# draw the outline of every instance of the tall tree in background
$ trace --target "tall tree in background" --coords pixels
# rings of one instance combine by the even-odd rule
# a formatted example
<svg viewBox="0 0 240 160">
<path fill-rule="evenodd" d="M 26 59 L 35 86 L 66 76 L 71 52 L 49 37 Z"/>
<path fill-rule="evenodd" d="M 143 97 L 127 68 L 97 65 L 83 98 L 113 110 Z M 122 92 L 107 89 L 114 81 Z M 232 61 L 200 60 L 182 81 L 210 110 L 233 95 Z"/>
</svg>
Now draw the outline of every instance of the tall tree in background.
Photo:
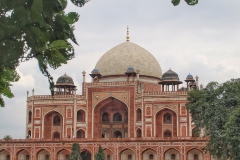
<svg viewBox="0 0 240 160">
<path fill-rule="evenodd" d="M 209 141 L 207 147 L 211 154 L 217 157 L 218 159 L 225 160 L 238 154 L 238 160 L 239 158 L 239 152 L 240 148 L 239 143 L 240 135 L 240 125 L 236 123 L 240 120 L 239 115 L 240 117 L 240 79 L 233 79 L 222 84 L 216 82 L 212 82 L 207 85 L 203 90 L 193 90 L 188 93 L 188 101 L 187 108 L 190 112 L 192 116 L 193 121 L 198 129 L 204 129 L 204 133 L 206 137 L 209 137 Z M 234 140 L 238 139 L 238 141 Z"/>
<path fill-rule="evenodd" d="M 71 154 L 69 158 L 69 160 L 82 160 L 81 156 L 80 147 L 78 143 L 73 143 L 72 145 L 72 149 Z"/>
<path fill-rule="evenodd" d="M 34 58 L 38 61 L 40 71 L 47 77 L 50 84 L 50 89 L 53 95 L 54 80 L 48 71 L 48 67 L 55 69 L 62 65 L 68 63 L 66 62 L 74 57 L 74 49 L 69 40 L 76 44 L 77 42 L 73 33 L 74 27 L 74 23 L 78 21 L 79 16 L 76 12 L 64 13 L 67 6 L 67 0 L 0 0 L 0 52 L 1 56 L 0 61 L 0 106 L 4 106 L 4 102 L 1 95 L 11 98 L 13 97 L 10 87 L 12 82 L 16 82 L 20 78 L 16 70 L 17 67 L 23 62 L 28 61 Z M 70 0 L 77 6 L 81 7 L 89 0 Z"/>
<path fill-rule="evenodd" d="M 105 160 L 105 156 L 103 150 L 101 146 L 99 146 L 98 152 L 95 154 L 94 159 L 97 160 Z"/>
</svg>

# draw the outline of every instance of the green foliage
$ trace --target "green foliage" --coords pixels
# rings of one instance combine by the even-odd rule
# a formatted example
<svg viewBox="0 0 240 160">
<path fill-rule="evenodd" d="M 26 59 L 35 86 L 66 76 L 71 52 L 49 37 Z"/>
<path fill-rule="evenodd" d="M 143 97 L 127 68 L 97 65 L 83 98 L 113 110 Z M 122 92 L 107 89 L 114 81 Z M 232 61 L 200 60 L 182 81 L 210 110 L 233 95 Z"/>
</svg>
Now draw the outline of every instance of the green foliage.
<svg viewBox="0 0 240 160">
<path fill-rule="evenodd" d="M 2 138 L 5 140 L 11 140 L 13 138 L 9 135 L 6 135 Z"/>
<path fill-rule="evenodd" d="M 73 143 L 72 145 L 72 149 L 71 154 L 69 158 L 69 160 L 82 160 L 81 156 L 80 147 L 78 143 Z"/>
<path fill-rule="evenodd" d="M 238 121 L 239 116 L 240 100 L 240 79 L 233 79 L 222 84 L 216 82 L 212 82 L 207 85 L 203 90 L 194 90 L 189 92 L 188 97 L 188 101 L 187 108 L 190 112 L 197 129 L 203 128 L 205 133 L 205 137 L 209 137 L 209 141 L 207 147 L 211 154 L 215 156 L 220 159 L 226 160 L 227 158 L 232 157 L 235 153 L 236 141 L 233 139 L 240 139 L 240 134 L 233 134 L 236 133 L 240 133 L 240 128 L 239 123 L 237 124 L 234 122 Z M 238 152 L 240 149 L 238 145 Z"/>
<path fill-rule="evenodd" d="M 78 21 L 79 15 L 75 12 L 65 13 L 64 11 L 67 6 L 67 0 L 0 0 L 0 51 L 1 55 L 0 64 L 0 94 L 9 98 L 14 97 L 10 89 L 11 82 L 16 82 L 20 78 L 16 70 L 16 69 L 21 63 L 32 59 L 33 58 L 37 59 L 40 70 L 42 74 L 48 77 L 51 92 L 53 95 L 54 82 L 52 77 L 48 71 L 48 67 L 55 69 L 59 67 L 63 64 L 66 64 L 68 60 L 74 58 L 74 49 L 69 40 L 76 44 L 77 44 L 73 31 L 74 29 L 74 23 Z M 89 0 L 71 0 L 75 5 L 82 7 Z M 4 102 L 1 96 L 0 99 L 0 106 L 4 106 Z"/>
<path fill-rule="evenodd" d="M 226 131 L 225 133 L 226 139 L 228 143 L 229 150 L 231 154 L 230 157 L 230 159 L 236 160 L 240 159 L 240 153 L 239 155 L 240 147 L 240 107 L 239 107 L 233 112 L 232 116 L 231 114 L 228 121 L 225 125 Z"/>
<path fill-rule="evenodd" d="M 105 160 L 105 156 L 103 150 L 101 146 L 100 145 L 97 153 L 96 152 L 94 159 L 97 160 Z"/>
<path fill-rule="evenodd" d="M 196 5 L 198 2 L 198 0 L 185 0 L 185 2 L 189 5 Z M 179 5 L 180 1 L 181 0 L 172 0 L 173 5 L 175 6 Z"/>
</svg>

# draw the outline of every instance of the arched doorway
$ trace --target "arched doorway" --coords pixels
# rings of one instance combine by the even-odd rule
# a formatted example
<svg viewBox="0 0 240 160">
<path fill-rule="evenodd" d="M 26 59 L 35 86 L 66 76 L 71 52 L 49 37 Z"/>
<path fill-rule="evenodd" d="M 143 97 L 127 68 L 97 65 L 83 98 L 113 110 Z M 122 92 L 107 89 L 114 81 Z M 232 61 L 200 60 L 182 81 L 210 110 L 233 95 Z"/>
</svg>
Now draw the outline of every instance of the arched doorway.
<svg viewBox="0 0 240 160">
<path fill-rule="evenodd" d="M 83 129 L 79 129 L 77 132 L 77 137 L 75 138 L 85 138 L 85 131 Z"/>
<path fill-rule="evenodd" d="M 132 150 L 128 149 L 125 150 L 120 153 L 121 160 L 135 160 L 135 154 Z"/>
<path fill-rule="evenodd" d="M 6 150 L 2 150 L 1 152 L 0 150 L 0 159 L 3 160 L 10 160 L 10 152 Z"/>
<path fill-rule="evenodd" d="M 62 150 L 60 150 L 57 154 L 58 160 L 67 160 L 69 158 L 70 152 L 68 150 L 64 149 Z"/>
<path fill-rule="evenodd" d="M 47 150 L 43 149 L 44 150 L 40 150 L 37 154 L 37 158 L 39 158 L 36 160 L 50 160 L 50 154 Z"/>
<path fill-rule="evenodd" d="M 25 150 L 22 150 L 18 152 L 17 155 L 17 160 L 30 160 L 30 153 L 29 152 Z"/>
<path fill-rule="evenodd" d="M 142 154 L 142 159 L 145 160 L 157 160 L 157 155 L 156 151 L 155 151 L 151 149 L 149 149 L 145 150 Z"/>
<path fill-rule="evenodd" d="M 62 133 L 63 127 L 63 118 L 61 114 L 55 111 L 53 111 L 49 112 L 49 113 L 45 115 L 44 120 L 44 138 L 47 139 L 55 138 L 55 137 L 54 133 L 58 133 L 59 134 L 59 138 L 61 138 L 63 131 Z"/>
<path fill-rule="evenodd" d="M 187 154 L 187 156 L 188 160 L 203 160 L 203 152 L 197 149 L 194 149 L 190 150 Z"/>
<path fill-rule="evenodd" d="M 157 112 L 156 117 L 156 127 L 155 125 L 156 131 L 156 137 L 176 137 L 177 135 L 177 116 L 175 112 L 167 108 L 166 108 Z M 173 128 L 171 129 L 165 130 L 162 128 Z"/>
<path fill-rule="evenodd" d="M 179 151 L 178 151 L 175 149 L 170 149 L 166 151 L 164 155 L 165 159 L 168 160 L 180 160 L 180 155 Z"/>
<path fill-rule="evenodd" d="M 102 101 L 95 107 L 94 112 L 94 124 L 93 129 L 94 137 L 99 138 L 106 138 L 106 131 L 108 131 L 109 135 L 107 135 L 108 138 L 124 137 L 128 137 L 128 109 L 125 103 L 113 97 L 110 97 Z M 117 129 L 119 132 L 114 133 Z"/>
<path fill-rule="evenodd" d="M 85 151 L 81 152 L 81 156 L 83 160 L 91 160 L 91 152 L 87 151 L 89 150 L 83 150 Z"/>
</svg>

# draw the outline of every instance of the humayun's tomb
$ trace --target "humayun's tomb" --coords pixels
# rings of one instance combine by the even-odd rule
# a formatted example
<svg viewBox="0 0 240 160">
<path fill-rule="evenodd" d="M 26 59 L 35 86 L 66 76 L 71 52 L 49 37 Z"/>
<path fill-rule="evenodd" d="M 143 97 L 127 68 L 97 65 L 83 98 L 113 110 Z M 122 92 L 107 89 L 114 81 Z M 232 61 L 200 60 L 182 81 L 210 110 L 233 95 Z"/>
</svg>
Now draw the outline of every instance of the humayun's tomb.
<svg viewBox="0 0 240 160">
<path fill-rule="evenodd" d="M 106 160 L 213 160 L 210 154 L 203 149 L 208 140 L 195 132 L 194 131 L 194 125 L 191 121 L 191 116 L 188 112 L 185 106 L 187 102 L 187 94 L 190 89 L 202 89 L 198 81 L 198 77 L 194 78 L 191 74 L 187 74 L 184 84 L 179 78 L 177 73 L 170 69 L 163 74 L 159 63 L 152 54 L 143 48 L 129 41 L 129 38 L 127 34 L 127 41 L 116 46 L 105 53 L 98 61 L 90 74 L 92 78 L 92 82 L 86 82 L 85 77 L 87 72 L 81 72 L 83 77 L 81 94 L 76 93 L 77 88 L 74 84 L 74 80 L 69 76 L 71 73 L 65 74 L 57 79 L 55 87 L 55 95 L 35 95 L 34 91 L 27 97 L 26 108 L 26 139 L 0 140 L 0 160 L 66 160 L 70 154 L 72 145 L 75 142 L 80 144 L 83 160 L 94 160 L 94 156 L 98 150 L 99 144 L 104 150 Z M 179 87 L 182 83 L 184 87 Z"/>
</svg>

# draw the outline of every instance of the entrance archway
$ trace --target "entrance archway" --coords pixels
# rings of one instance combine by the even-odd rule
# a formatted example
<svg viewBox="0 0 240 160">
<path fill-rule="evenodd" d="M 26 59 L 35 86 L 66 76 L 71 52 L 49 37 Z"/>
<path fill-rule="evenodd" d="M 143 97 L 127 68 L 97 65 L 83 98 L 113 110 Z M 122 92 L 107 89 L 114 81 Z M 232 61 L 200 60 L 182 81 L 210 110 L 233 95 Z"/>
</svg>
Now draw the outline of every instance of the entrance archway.
<svg viewBox="0 0 240 160">
<path fill-rule="evenodd" d="M 128 134 L 123 131 L 128 131 L 128 109 L 125 103 L 113 97 L 110 97 L 102 101 L 95 107 L 94 112 L 94 124 L 93 129 L 94 137 L 99 138 L 106 138 L 106 132 L 107 130 L 111 134 L 107 135 L 108 138 L 124 137 L 128 137 Z M 121 132 L 117 134 L 115 132 L 117 130 Z"/>
</svg>

